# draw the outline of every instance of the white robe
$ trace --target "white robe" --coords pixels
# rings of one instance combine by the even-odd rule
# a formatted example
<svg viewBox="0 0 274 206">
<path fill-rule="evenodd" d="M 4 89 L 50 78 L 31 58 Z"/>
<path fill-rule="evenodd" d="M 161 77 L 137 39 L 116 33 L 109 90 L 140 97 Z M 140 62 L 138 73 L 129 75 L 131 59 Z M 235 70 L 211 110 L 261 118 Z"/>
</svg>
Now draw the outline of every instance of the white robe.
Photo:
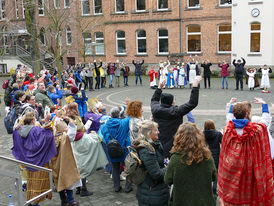
<svg viewBox="0 0 274 206">
<path fill-rule="evenodd" d="M 270 88 L 269 73 L 269 69 L 262 69 L 261 72 L 262 72 L 261 87 L 262 88 Z"/>
<path fill-rule="evenodd" d="M 185 72 L 185 68 L 182 66 L 179 70 L 178 85 L 180 86 L 184 86 L 185 84 L 186 73 Z"/>
<path fill-rule="evenodd" d="M 196 67 L 198 63 L 197 61 L 195 64 L 192 64 L 188 63 L 189 67 L 189 84 L 193 84 L 194 81 L 196 76 Z"/>
<path fill-rule="evenodd" d="M 255 78 L 254 80 L 256 72 L 257 71 L 255 71 L 251 73 L 247 71 L 246 70 L 246 74 L 250 77 L 248 77 L 248 88 L 254 88 L 255 86 Z"/>
</svg>

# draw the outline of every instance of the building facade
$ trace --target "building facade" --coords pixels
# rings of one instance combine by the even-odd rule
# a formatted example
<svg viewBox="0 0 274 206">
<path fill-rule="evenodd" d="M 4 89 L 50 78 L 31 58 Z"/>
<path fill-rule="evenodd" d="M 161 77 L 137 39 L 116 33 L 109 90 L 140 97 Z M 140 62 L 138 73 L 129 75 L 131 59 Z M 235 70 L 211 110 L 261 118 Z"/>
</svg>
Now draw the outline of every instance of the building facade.
<svg viewBox="0 0 274 206">
<path fill-rule="evenodd" d="M 50 55 L 56 51 L 57 38 L 60 46 L 60 51 L 64 65 L 69 64 L 74 64 L 80 62 L 91 62 L 95 59 L 110 62 L 118 60 L 129 63 L 133 60 L 140 60 L 144 59 L 146 63 L 154 64 L 171 58 L 180 59 L 186 61 L 190 55 L 197 55 L 200 61 L 208 60 L 214 63 L 225 60 L 230 62 L 231 58 L 232 44 L 231 7 L 231 0 L 110 0 L 37 0 L 37 21 L 41 52 L 43 57 L 55 59 Z M 12 22 L 13 25 L 20 25 L 20 30 L 24 31 L 23 39 L 20 43 L 18 36 L 16 36 L 16 40 L 11 41 L 12 32 L 14 28 L 6 28 L 6 37 L 8 34 L 8 41 L 2 38 L 1 45 L 3 47 L 13 44 L 17 45 L 28 51 L 29 49 L 28 36 L 26 31 L 24 9 L 25 5 L 24 0 L 1 0 L 1 17 L 0 25 L 2 29 L 6 27 Z M 61 20 L 58 30 L 55 24 L 57 19 Z M 2 18 L 3 14 L 6 18 Z"/>
<path fill-rule="evenodd" d="M 266 64 L 272 66 L 274 65 L 274 13 L 273 15 L 274 7 L 274 1 L 258 0 L 236 1 L 234 0 L 232 8 L 232 20 L 233 24 L 232 29 L 233 33 L 232 37 L 233 41 L 232 52 L 232 59 L 243 57 L 247 60 L 247 65 L 262 65 Z"/>
</svg>

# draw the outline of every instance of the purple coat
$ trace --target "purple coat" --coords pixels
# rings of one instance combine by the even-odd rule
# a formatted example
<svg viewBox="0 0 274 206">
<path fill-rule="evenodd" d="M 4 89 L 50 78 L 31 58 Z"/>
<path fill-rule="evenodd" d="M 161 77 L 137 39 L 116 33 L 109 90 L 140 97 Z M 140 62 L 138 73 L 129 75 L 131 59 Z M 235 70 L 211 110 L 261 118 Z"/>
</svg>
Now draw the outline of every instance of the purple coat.
<svg viewBox="0 0 274 206">
<path fill-rule="evenodd" d="M 14 157 L 18 160 L 22 161 L 39 166 L 43 166 L 51 160 L 55 156 L 57 155 L 57 151 L 55 142 L 54 137 L 52 131 L 40 127 L 28 125 L 23 125 L 18 130 L 14 130 L 13 135 L 13 143 L 14 145 L 12 149 L 12 153 Z M 33 171 L 37 171 L 36 169 L 28 168 L 28 170 Z"/>
<path fill-rule="evenodd" d="M 88 120 L 88 119 L 92 117 L 93 121 L 92 119 L 92 123 L 89 129 L 88 128 L 88 133 L 92 132 L 90 131 L 95 131 L 97 133 L 100 127 L 100 120 L 102 116 L 103 115 L 99 115 L 91 112 L 87 112 L 87 114 L 86 112 L 84 116 L 86 123 Z"/>
</svg>

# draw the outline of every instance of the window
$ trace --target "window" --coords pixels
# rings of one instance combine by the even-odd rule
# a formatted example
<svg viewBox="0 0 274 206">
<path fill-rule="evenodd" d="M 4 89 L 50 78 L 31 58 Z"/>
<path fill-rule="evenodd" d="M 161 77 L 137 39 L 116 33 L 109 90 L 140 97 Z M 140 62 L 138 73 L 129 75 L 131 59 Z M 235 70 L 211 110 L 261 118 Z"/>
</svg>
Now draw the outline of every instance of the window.
<svg viewBox="0 0 274 206">
<path fill-rule="evenodd" d="M 54 5 L 55 9 L 59 9 L 60 7 L 60 0 L 54 0 Z"/>
<path fill-rule="evenodd" d="M 124 4 L 124 0 L 116 0 L 115 3 L 115 12 L 117 13 L 121 13 L 125 11 Z"/>
<path fill-rule="evenodd" d="M 90 5 L 89 0 L 82 0 L 82 15 L 89 15 L 90 13 Z"/>
<path fill-rule="evenodd" d="M 18 0 L 15 0 L 15 13 L 17 20 L 19 17 L 19 11 L 18 4 Z"/>
<path fill-rule="evenodd" d="M 89 33 L 85 33 L 83 34 L 84 40 L 84 47 L 85 55 L 92 55 L 92 43 L 91 34 Z"/>
<path fill-rule="evenodd" d="M 3 37 L 4 53 L 7 54 L 9 54 L 9 48 L 8 39 L 8 35 L 6 34 L 4 34 Z"/>
<path fill-rule="evenodd" d="M 104 39 L 103 32 L 96 32 L 95 35 L 95 42 L 96 44 L 95 49 L 95 53 L 98 54 L 104 54 Z"/>
<path fill-rule="evenodd" d="M 200 7 L 200 0 L 188 0 L 188 7 L 192 8 L 195 7 Z"/>
<path fill-rule="evenodd" d="M 137 54 L 145 54 L 147 53 L 146 46 L 146 31 L 144 30 L 140 30 L 136 32 L 137 48 Z"/>
<path fill-rule="evenodd" d="M 64 0 L 64 8 L 70 8 L 70 0 Z"/>
<path fill-rule="evenodd" d="M 40 30 L 40 36 L 39 34 L 40 40 L 42 45 L 46 45 L 46 41 L 45 30 L 46 29 L 42 28 Z"/>
<path fill-rule="evenodd" d="M 39 16 L 44 16 L 44 0 L 38 0 L 38 10 Z"/>
<path fill-rule="evenodd" d="M 117 31 L 116 34 L 116 42 L 117 54 L 126 54 L 126 45 L 125 32 L 123 31 Z"/>
<path fill-rule="evenodd" d="M 22 10 L 23 20 L 25 17 L 25 5 L 24 0 L 22 0 Z"/>
<path fill-rule="evenodd" d="M 66 43 L 67 45 L 71 45 L 72 43 L 72 33 L 70 27 L 67 27 L 66 30 Z"/>
<path fill-rule="evenodd" d="M 187 51 L 190 52 L 201 52 L 201 29 L 199 25 L 192 25 L 187 27 Z"/>
<path fill-rule="evenodd" d="M 231 24 L 226 24 L 228 25 L 219 25 L 218 28 L 218 52 L 223 53 L 227 52 L 231 52 L 231 41 L 232 33 Z"/>
<path fill-rule="evenodd" d="M 1 0 L 1 18 L 3 21 L 6 17 L 6 13 L 5 8 L 6 10 L 6 4 L 5 0 Z"/>
<path fill-rule="evenodd" d="M 136 0 L 136 11 L 145 11 L 146 7 L 145 2 L 145 0 Z"/>
<path fill-rule="evenodd" d="M 168 8 L 168 0 L 158 0 L 158 10 L 167 10 Z"/>
<path fill-rule="evenodd" d="M 161 54 L 167 54 L 168 52 L 168 30 L 164 29 L 162 29 L 158 31 L 158 53 Z"/>
<path fill-rule="evenodd" d="M 93 0 L 94 4 L 94 14 L 102 14 L 102 0 Z"/>
<path fill-rule="evenodd" d="M 261 29 L 261 24 L 258 22 L 254 22 L 256 23 L 251 23 L 250 40 L 250 52 L 256 52 L 254 53 L 260 52 L 260 45 Z"/>
<path fill-rule="evenodd" d="M 231 5 L 232 4 L 232 0 L 220 0 L 220 5 L 223 6 Z"/>
<path fill-rule="evenodd" d="M 0 73 L 7 73 L 7 64 L 0 64 Z"/>
</svg>

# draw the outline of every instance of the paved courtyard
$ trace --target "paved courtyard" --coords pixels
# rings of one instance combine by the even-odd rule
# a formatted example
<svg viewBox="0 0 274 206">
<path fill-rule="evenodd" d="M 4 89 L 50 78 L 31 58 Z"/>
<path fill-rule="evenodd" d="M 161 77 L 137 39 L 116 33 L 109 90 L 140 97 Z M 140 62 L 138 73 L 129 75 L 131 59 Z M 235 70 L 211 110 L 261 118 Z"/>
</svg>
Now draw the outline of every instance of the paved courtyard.
<svg viewBox="0 0 274 206">
<path fill-rule="evenodd" d="M 221 90 L 221 79 L 215 78 L 217 79 L 212 79 L 212 85 L 211 89 L 203 89 L 203 80 L 201 83 L 201 87 L 198 107 L 193 112 L 194 117 L 197 124 L 202 130 L 205 119 L 211 119 L 215 121 L 217 129 L 222 129 L 225 124 L 225 106 L 232 96 L 242 100 L 253 101 L 254 97 L 261 97 L 268 103 L 274 103 L 273 94 L 262 94 L 260 90 L 249 91 L 246 85 L 245 86 L 244 91 L 235 91 L 235 82 L 233 78 L 229 80 L 229 90 Z M 137 204 L 135 195 L 136 189 L 134 188 L 133 192 L 127 194 L 123 192 L 117 193 L 113 192 L 113 185 L 109 175 L 104 173 L 104 171 L 97 171 L 88 178 L 88 189 L 94 192 L 93 196 L 82 198 L 75 196 L 75 198 L 80 201 L 80 205 L 89 206 L 113 206 L 117 205 L 136 206 Z M 143 79 L 143 86 L 135 86 L 135 80 L 132 76 L 129 81 L 129 87 L 123 87 L 121 82 L 119 88 L 108 89 L 103 89 L 99 91 L 88 92 L 88 97 L 96 97 L 103 100 L 108 110 L 113 106 L 122 105 L 126 97 L 130 97 L 133 100 L 141 100 L 143 103 L 144 116 L 147 120 L 151 115 L 150 110 L 150 100 L 154 90 L 149 88 L 149 81 L 147 77 Z M 0 155 L 11 157 L 12 139 L 12 135 L 7 134 L 3 123 L 4 115 L 4 104 L 2 100 L 0 107 L 1 116 L 0 117 Z M 0 206 L 8 205 L 8 198 L 9 194 L 14 194 L 14 198 L 16 198 L 16 192 L 13 179 L 0 176 Z M 168 92 L 174 94 L 176 102 L 179 105 L 188 101 L 191 89 L 187 88 L 185 89 L 165 89 L 164 92 Z M 56 206 L 61 204 L 57 193 L 53 193 L 53 200 L 51 201 L 47 200 L 39 205 L 46 206 Z M 11 164 L 0 160 L 0 169 L 4 168 L 8 171 L 17 171 L 17 168 Z M 261 110 L 259 106 L 252 104 L 255 113 L 260 114 Z M 274 85 L 274 80 L 270 80 L 273 87 Z M 5 78 L 0 78 L 1 82 Z M 124 182 L 121 182 L 122 186 L 124 186 Z M 2 87 L 0 93 L 3 93 Z M 18 205 L 16 201 L 14 205 Z"/>
</svg>

